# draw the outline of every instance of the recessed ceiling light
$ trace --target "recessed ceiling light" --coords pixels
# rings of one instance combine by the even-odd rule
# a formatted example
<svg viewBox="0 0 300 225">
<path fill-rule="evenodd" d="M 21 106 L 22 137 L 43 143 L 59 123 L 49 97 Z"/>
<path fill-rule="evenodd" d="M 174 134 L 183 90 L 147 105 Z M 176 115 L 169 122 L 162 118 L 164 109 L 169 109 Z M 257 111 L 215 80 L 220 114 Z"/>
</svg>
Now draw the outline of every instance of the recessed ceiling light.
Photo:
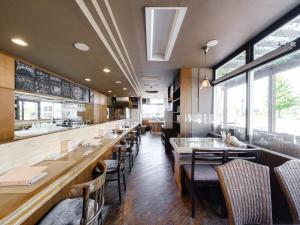
<svg viewBox="0 0 300 225">
<path fill-rule="evenodd" d="M 108 93 L 112 93 L 112 91 L 110 90 L 108 90 Z"/>
<path fill-rule="evenodd" d="M 122 89 L 125 91 L 128 89 L 125 87 Z"/>
<path fill-rule="evenodd" d="M 218 44 L 218 40 L 210 40 L 212 41 L 208 41 L 206 45 L 208 47 L 213 47 L 217 45 Z"/>
<path fill-rule="evenodd" d="M 74 46 L 76 49 L 83 51 L 88 51 L 89 50 L 89 46 L 83 43 L 75 43 Z"/>
<path fill-rule="evenodd" d="M 88 78 L 83 79 L 87 82 L 91 82 L 91 80 L 92 79 Z"/>
<path fill-rule="evenodd" d="M 103 71 L 103 72 L 108 73 L 112 71 L 108 68 L 104 68 Z"/>
<path fill-rule="evenodd" d="M 115 81 L 116 84 L 121 84 L 123 82 L 119 81 Z"/>
<path fill-rule="evenodd" d="M 22 46 L 28 46 L 28 43 L 25 41 L 19 38 L 11 38 L 11 41 L 16 44 Z"/>
</svg>

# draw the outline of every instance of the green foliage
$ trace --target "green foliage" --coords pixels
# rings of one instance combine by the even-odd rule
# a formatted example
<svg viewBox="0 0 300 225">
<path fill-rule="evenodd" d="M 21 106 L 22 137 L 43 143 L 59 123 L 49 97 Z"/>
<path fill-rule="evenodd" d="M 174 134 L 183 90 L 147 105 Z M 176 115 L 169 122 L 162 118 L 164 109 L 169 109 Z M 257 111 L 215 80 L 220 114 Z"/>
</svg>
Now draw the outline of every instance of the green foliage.
<svg viewBox="0 0 300 225">
<path fill-rule="evenodd" d="M 299 96 L 294 95 L 292 86 L 290 82 L 282 77 L 278 77 L 280 76 L 276 77 L 276 109 L 278 112 L 280 118 L 281 114 L 281 111 L 298 105 L 300 101 Z"/>
</svg>

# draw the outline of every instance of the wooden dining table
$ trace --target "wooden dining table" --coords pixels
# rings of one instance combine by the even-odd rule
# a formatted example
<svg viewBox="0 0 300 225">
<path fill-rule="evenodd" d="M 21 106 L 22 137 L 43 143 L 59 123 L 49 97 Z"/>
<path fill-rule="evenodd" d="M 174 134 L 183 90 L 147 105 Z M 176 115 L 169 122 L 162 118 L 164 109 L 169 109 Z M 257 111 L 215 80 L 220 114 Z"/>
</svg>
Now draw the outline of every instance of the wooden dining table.
<svg viewBox="0 0 300 225">
<path fill-rule="evenodd" d="M 181 183 L 181 166 L 185 164 L 191 164 L 192 153 L 193 149 L 202 149 L 207 151 L 212 150 L 218 150 L 239 149 L 241 148 L 228 144 L 227 144 L 220 138 L 213 138 L 207 137 L 209 138 L 195 137 L 192 137 L 188 138 L 170 138 L 170 144 L 172 145 L 173 149 L 173 167 L 175 180 L 179 189 L 180 193 L 181 193 L 182 188 Z"/>
</svg>

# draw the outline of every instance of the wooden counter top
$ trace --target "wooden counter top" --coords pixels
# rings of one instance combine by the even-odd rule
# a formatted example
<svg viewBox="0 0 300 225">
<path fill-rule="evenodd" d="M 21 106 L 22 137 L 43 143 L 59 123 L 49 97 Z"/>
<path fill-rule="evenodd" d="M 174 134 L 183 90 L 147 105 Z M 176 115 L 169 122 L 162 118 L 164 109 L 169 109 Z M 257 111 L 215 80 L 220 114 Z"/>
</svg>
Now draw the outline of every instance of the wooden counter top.
<svg viewBox="0 0 300 225">
<path fill-rule="evenodd" d="M 9 187 L 4 187 L 6 190 L 0 188 L 0 224 L 22 224 L 38 210 L 44 205 L 50 201 L 52 197 L 56 195 L 65 187 L 69 184 L 84 171 L 98 161 L 100 157 L 108 151 L 111 150 L 114 145 L 129 132 L 137 126 L 137 124 L 127 129 L 120 135 L 114 134 L 116 135 L 109 134 L 102 139 L 102 143 L 98 146 L 81 147 L 69 153 L 65 156 L 56 160 L 47 160 L 37 164 L 40 165 L 48 165 L 48 175 L 32 186 L 37 185 L 33 191 L 29 193 L 24 193 L 16 187 L 10 187 L 18 190 L 13 190 L 10 192 L 18 192 L 16 193 L 7 193 Z M 62 161 L 66 162 L 70 162 L 70 165 L 63 166 Z M 61 166 L 61 170 L 57 170 L 57 166 Z"/>
</svg>

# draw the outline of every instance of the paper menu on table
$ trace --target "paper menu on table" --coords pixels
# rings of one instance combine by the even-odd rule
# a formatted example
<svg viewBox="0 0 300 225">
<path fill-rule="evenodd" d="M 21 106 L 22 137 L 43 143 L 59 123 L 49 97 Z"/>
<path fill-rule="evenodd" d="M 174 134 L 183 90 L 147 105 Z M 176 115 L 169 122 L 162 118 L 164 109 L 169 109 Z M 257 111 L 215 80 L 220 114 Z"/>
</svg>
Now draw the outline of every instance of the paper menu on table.
<svg viewBox="0 0 300 225">
<path fill-rule="evenodd" d="M 0 176 L 0 186 L 4 186 L 23 185 L 30 185 L 36 182 L 42 178 L 47 175 L 47 172 L 41 172 L 43 171 L 48 167 L 46 166 L 20 166 L 10 170 L 4 174 Z"/>
</svg>

